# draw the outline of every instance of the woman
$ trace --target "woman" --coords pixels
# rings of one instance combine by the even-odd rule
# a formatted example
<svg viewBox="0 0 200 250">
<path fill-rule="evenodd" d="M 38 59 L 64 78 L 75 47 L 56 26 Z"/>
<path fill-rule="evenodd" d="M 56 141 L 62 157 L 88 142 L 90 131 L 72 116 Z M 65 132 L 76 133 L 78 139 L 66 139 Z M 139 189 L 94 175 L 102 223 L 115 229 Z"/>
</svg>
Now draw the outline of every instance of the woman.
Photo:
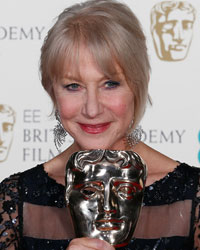
<svg viewBox="0 0 200 250">
<path fill-rule="evenodd" d="M 70 217 L 66 205 L 64 197 L 64 190 L 65 166 L 71 154 L 80 150 L 95 149 L 132 150 L 138 153 L 144 160 L 148 167 L 148 174 L 142 211 L 132 241 L 125 249 L 178 249 L 199 249 L 200 245 L 198 238 L 199 230 L 199 202 L 198 198 L 199 180 L 199 170 L 169 158 L 140 142 L 134 134 L 138 132 L 136 128 L 145 110 L 148 99 L 149 64 L 146 47 L 146 41 L 138 20 L 127 6 L 113 0 L 93 0 L 72 6 L 61 13 L 57 21 L 48 34 L 41 51 L 41 68 L 42 84 L 54 103 L 58 124 L 55 130 L 55 141 L 57 145 L 63 142 L 67 131 L 74 139 L 74 143 L 58 156 L 43 164 L 19 174 L 14 175 L 4 180 L 1 185 L 0 240 L 0 249 L 92 249 L 103 249 L 110 250 L 114 248 L 106 242 L 96 239 L 83 238 L 75 239 Z"/>
</svg>

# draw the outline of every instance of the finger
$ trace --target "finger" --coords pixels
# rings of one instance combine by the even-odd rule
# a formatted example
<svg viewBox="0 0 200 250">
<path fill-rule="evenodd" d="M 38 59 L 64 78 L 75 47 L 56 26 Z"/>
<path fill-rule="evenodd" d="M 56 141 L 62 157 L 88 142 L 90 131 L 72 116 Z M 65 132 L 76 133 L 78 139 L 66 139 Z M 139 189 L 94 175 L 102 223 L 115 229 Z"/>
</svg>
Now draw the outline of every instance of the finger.
<svg viewBox="0 0 200 250">
<path fill-rule="evenodd" d="M 67 250 L 94 250 L 94 248 L 86 247 L 88 246 L 82 246 L 84 245 L 77 243 L 79 242 L 71 242 L 68 247 Z"/>
<path fill-rule="evenodd" d="M 73 240 L 70 243 L 69 247 L 66 249 L 71 250 L 78 250 L 76 249 L 83 250 L 100 250 L 98 249 L 105 250 L 115 250 L 115 248 L 105 241 L 99 239 L 83 238 L 77 238 Z"/>
</svg>

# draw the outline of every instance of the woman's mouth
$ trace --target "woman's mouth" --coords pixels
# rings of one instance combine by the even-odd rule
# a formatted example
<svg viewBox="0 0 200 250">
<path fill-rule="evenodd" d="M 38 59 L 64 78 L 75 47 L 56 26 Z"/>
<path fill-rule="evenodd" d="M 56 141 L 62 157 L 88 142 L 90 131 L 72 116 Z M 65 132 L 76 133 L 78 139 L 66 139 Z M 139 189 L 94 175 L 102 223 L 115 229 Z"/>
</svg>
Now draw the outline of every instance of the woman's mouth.
<svg viewBox="0 0 200 250">
<path fill-rule="evenodd" d="M 106 122 L 108 123 L 94 124 L 85 124 L 79 123 L 80 126 L 82 130 L 88 133 L 93 134 L 98 134 L 103 132 L 108 129 L 109 125 L 110 127 L 110 122 Z"/>
</svg>

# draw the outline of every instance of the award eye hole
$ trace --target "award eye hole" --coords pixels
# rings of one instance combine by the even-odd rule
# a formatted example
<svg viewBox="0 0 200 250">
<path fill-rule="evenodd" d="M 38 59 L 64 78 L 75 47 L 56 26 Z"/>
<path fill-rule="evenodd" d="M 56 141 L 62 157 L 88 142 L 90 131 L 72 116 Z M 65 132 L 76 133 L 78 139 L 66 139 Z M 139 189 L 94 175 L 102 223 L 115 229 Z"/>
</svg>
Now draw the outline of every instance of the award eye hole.
<svg viewBox="0 0 200 250">
<path fill-rule="evenodd" d="M 122 198 L 125 199 L 129 200 L 133 199 L 133 196 L 134 198 L 136 191 L 137 193 L 137 188 L 133 186 L 121 185 L 123 186 L 119 186 L 119 188 L 117 190 L 118 195 Z"/>
<path fill-rule="evenodd" d="M 85 197 L 90 198 L 94 197 L 97 191 L 97 189 L 93 187 L 85 187 L 83 188 L 82 188 L 81 192 Z"/>
</svg>

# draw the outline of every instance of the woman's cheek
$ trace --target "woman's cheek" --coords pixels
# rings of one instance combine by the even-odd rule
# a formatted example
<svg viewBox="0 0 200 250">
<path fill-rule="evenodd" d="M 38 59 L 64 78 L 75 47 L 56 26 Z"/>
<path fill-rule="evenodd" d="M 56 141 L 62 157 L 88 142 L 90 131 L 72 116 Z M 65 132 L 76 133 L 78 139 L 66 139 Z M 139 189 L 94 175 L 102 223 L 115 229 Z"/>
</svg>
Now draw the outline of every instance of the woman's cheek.
<svg viewBox="0 0 200 250">
<path fill-rule="evenodd" d="M 79 102 L 78 101 L 74 99 L 69 98 L 66 100 L 67 99 L 63 100 L 60 100 L 59 104 L 58 102 L 58 107 L 61 118 L 62 119 L 69 119 L 73 117 L 74 117 L 79 114 L 80 110 L 80 106 L 81 106 Z"/>
<path fill-rule="evenodd" d="M 125 116 L 129 113 L 134 113 L 134 103 L 133 101 L 127 102 L 127 99 L 124 98 L 120 100 L 115 100 L 117 101 L 113 103 L 112 108 L 112 109 L 117 116 Z"/>
</svg>

